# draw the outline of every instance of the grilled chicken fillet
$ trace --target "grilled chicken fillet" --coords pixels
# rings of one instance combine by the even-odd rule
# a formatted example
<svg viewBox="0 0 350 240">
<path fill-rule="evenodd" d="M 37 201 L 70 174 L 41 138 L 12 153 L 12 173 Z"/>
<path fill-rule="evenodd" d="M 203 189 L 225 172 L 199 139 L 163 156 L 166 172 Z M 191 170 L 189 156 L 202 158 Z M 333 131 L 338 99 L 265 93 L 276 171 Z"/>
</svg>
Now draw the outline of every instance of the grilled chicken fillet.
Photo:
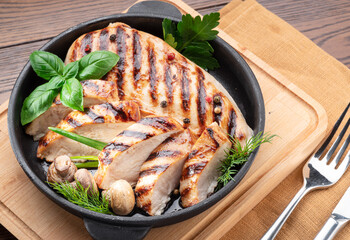
<svg viewBox="0 0 350 240">
<path fill-rule="evenodd" d="M 186 159 L 194 143 L 195 137 L 188 128 L 185 131 L 167 139 L 152 152 L 142 166 L 138 181 L 135 188 L 135 192 L 137 199 L 137 206 L 142 209 L 150 215 L 160 215 L 163 211 L 167 203 L 170 199 L 170 195 L 171 193 L 179 183 L 185 159 Z"/>
<path fill-rule="evenodd" d="M 56 127 L 87 137 L 104 142 L 109 142 L 119 133 L 140 119 L 140 113 L 138 105 L 131 101 L 123 101 L 118 104 L 110 103 L 104 103 L 99 105 L 95 105 L 88 108 L 83 112 L 79 111 L 73 111 L 66 116 Z M 100 151 L 70 139 L 51 131 L 49 131 L 39 142 L 37 153 L 38 158 L 46 159 L 48 161 L 52 161 L 57 157 L 61 155 L 75 156 L 94 155 L 98 155 Z"/>
<path fill-rule="evenodd" d="M 180 190 L 182 206 L 185 207 L 189 207 L 198 203 L 207 198 L 209 194 L 213 193 L 217 183 L 217 179 L 220 175 L 218 169 L 221 160 L 225 159 L 225 153 L 231 146 L 231 142 L 215 121 L 205 129 L 202 134 L 196 142 L 191 151 L 188 158 L 185 162 L 180 183 Z"/>
<path fill-rule="evenodd" d="M 45 135 L 48 131 L 48 127 L 56 126 L 65 116 L 73 110 L 70 108 L 65 106 L 61 103 L 59 95 L 58 95 L 49 109 L 34 120 L 26 127 L 26 133 L 33 136 L 34 140 L 38 140 Z M 110 82 L 99 80 L 87 80 L 81 82 L 83 89 L 84 102 L 84 107 L 88 107 L 94 105 L 106 102 L 111 102 L 117 99 L 117 91 L 115 91 L 116 87 L 114 82 Z"/>
<path fill-rule="evenodd" d="M 139 102 L 143 116 L 151 114 L 171 117 L 192 130 L 198 137 L 205 128 L 213 122 L 217 122 L 224 132 L 236 136 L 243 145 L 252 135 L 252 131 L 247 124 L 240 110 L 232 98 L 219 82 L 212 76 L 182 55 L 159 38 L 147 33 L 134 29 L 123 23 L 116 22 L 103 29 L 87 33 L 79 37 L 70 47 L 65 60 L 67 64 L 80 59 L 88 53 L 84 51 L 87 45 L 94 51 L 101 50 L 108 50 L 119 55 L 120 59 L 116 66 L 103 79 L 116 82 L 119 100 L 135 100 Z M 174 54 L 175 58 L 168 58 L 169 54 Z M 184 118 L 188 122 L 187 117 L 190 123 L 184 124 Z"/>
<path fill-rule="evenodd" d="M 127 181 L 132 185 L 136 184 L 140 171 L 141 166 L 153 150 L 165 140 L 172 135 L 184 130 L 177 121 L 171 118 L 167 117 L 150 116 L 142 119 L 119 134 L 102 150 L 98 156 L 99 160 L 99 165 L 98 170 L 94 176 L 97 184 L 100 189 L 108 189 L 113 182 L 120 179 L 123 179 Z"/>
</svg>

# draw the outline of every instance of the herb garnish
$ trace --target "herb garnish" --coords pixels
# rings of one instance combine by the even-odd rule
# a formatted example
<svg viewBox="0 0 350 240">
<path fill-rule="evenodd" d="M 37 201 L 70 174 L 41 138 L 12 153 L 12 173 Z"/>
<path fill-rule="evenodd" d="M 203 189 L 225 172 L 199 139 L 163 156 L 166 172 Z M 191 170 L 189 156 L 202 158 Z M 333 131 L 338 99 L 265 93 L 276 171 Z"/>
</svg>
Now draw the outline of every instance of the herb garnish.
<svg viewBox="0 0 350 240">
<path fill-rule="evenodd" d="M 220 171 L 220 176 L 218 179 L 218 184 L 216 188 L 216 191 L 220 189 L 226 185 L 230 180 L 233 180 L 234 175 L 238 172 L 237 167 L 241 165 L 247 161 L 251 153 L 258 147 L 262 144 L 267 142 L 271 143 L 272 139 L 277 135 L 272 135 L 268 133 L 262 134 L 260 131 L 258 134 L 250 138 L 246 143 L 244 147 L 241 144 L 236 138 L 230 136 L 230 140 L 232 141 L 232 148 L 226 152 L 226 158 L 222 161 L 220 166 L 218 170 Z"/>
<path fill-rule="evenodd" d="M 21 124 L 24 125 L 31 122 L 47 110 L 51 105 L 56 96 L 60 93 L 60 99 L 62 104 L 73 109 L 83 111 L 83 90 L 79 81 L 91 79 L 99 79 L 112 69 L 117 63 L 120 57 L 116 54 L 108 51 L 96 51 L 89 54 L 77 61 L 70 63 L 65 66 L 62 60 L 57 56 L 51 53 L 42 51 L 34 51 L 30 56 L 30 62 L 33 69 L 39 77 L 49 81 L 48 83 L 43 84 L 38 87 L 24 100 L 21 112 Z"/>
<path fill-rule="evenodd" d="M 97 168 L 99 163 L 98 158 L 98 156 L 71 156 L 70 158 L 72 159 L 75 165 L 78 169 L 83 168 Z M 84 162 L 74 162 L 74 160 L 82 160 L 80 159 L 87 160 Z"/>
<path fill-rule="evenodd" d="M 202 20 L 198 15 L 194 18 L 189 14 L 183 15 L 182 20 L 177 25 L 169 19 L 165 18 L 162 23 L 164 40 L 171 46 L 195 63 L 205 69 L 209 69 L 211 70 L 219 67 L 219 63 L 212 55 L 214 50 L 208 41 L 214 40 L 218 32 L 218 31 L 212 29 L 219 25 L 220 13 L 216 12 L 210 14 L 204 15 Z"/>
<path fill-rule="evenodd" d="M 90 161 L 82 162 L 78 162 L 74 163 L 75 165 L 78 169 L 83 168 L 91 169 L 92 168 L 98 168 L 99 163 L 98 159 L 97 161 L 93 161 L 89 160 Z"/>
<path fill-rule="evenodd" d="M 71 132 L 58 128 L 53 127 L 49 127 L 49 130 L 68 138 L 78 142 L 96 149 L 102 151 L 103 149 L 107 144 L 107 143 L 96 140 L 86 137 L 80 135 L 75 133 Z M 81 163 L 75 163 L 76 167 L 79 168 L 97 168 L 98 166 L 98 157 L 96 156 L 73 156 L 75 157 L 71 157 L 71 159 L 82 159 L 89 160 L 89 161 Z"/>
<path fill-rule="evenodd" d="M 103 149 L 107 144 L 107 143 L 96 140 L 86 137 L 80 135 L 75 133 L 64 130 L 60 128 L 50 127 L 48 127 L 48 129 L 56 133 L 71 139 L 78 142 L 86 145 L 96 149 L 102 151 Z"/>
<path fill-rule="evenodd" d="M 56 183 L 58 182 L 52 183 L 48 182 L 50 186 L 65 197 L 69 201 L 77 205 L 87 209 L 93 211 L 106 214 L 114 214 L 109 210 L 109 206 L 108 200 L 104 197 L 99 195 L 99 191 L 92 191 L 91 194 L 88 194 L 88 188 L 84 189 L 80 183 L 76 181 L 76 189 L 71 184 L 67 182 L 63 183 Z"/>
</svg>

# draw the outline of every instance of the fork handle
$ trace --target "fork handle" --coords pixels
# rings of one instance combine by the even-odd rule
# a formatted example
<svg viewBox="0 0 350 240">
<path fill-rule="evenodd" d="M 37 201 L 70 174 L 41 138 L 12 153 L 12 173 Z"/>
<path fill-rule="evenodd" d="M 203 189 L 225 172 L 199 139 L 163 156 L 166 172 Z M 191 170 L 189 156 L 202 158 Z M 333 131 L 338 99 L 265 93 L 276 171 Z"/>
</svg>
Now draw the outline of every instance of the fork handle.
<svg viewBox="0 0 350 240">
<path fill-rule="evenodd" d="M 333 239 L 336 234 L 337 234 L 339 230 L 343 228 L 348 221 L 348 219 L 343 219 L 345 218 L 340 219 L 340 217 L 338 220 L 337 216 L 332 214 L 331 216 L 324 225 L 320 231 L 317 235 L 314 240 L 329 240 Z"/>
<path fill-rule="evenodd" d="M 311 189 L 312 188 L 307 187 L 305 181 L 304 184 L 285 209 L 270 228 L 264 235 L 261 239 L 262 240 L 270 240 L 274 239 L 277 234 L 291 213 L 299 202 Z"/>
</svg>

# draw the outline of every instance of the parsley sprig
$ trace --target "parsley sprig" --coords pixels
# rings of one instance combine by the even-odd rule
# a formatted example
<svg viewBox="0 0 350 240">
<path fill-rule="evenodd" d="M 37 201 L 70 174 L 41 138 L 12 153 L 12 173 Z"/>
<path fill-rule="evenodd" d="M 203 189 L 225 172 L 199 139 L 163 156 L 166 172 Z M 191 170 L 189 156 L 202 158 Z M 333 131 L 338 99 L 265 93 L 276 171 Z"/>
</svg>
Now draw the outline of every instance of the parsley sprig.
<svg viewBox="0 0 350 240">
<path fill-rule="evenodd" d="M 64 183 L 60 183 L 54 182 L 56 183 L 49 183 L 49 185 L 59 193 L 63 195 L 67 200 L 77 205 L 87 209 L 93 211 L 106 214 L 114 214 L 109 210 L 108 201 L 105 197 L 100 196 L 99 192 L 93 191 L 89 196 L 88 189 L 84 189 L 78 181 L 75 189 L 69 182 Z"/>
<path fill-rule="evenodd" d="M 220 166 L 218 170 L 220 171 L 220 176 L 217 181 L 219 182 L 217 186 L 216 191 L 220 189 L 226 185 L 229 181 L 233 180 L 234 175 L 238 172 L 238 167 L 244 163 L 248 160 L 250 154 L 258 147 L 262 144 L 267 142 L 271 143 L 272 139 L 277 135 L 272 135 L 268 133 L 262 134 L 260 131 L 258 134 L 250 138 L 246 143 L 244 147 L 242 145 L 235 137 L 230 136 L 230 140 L 232 141 L 232 148 L 226 152 L 226 158 L 222 161 Z"/>
<path fill-rule="evenodd" d="M 204 15 L 202 19 L 198 15 L 194 18 L 189 14 L 183 15 L 181 21 L 177 24 L 166 18 L 162 22 L 164 40 L 171 46 L 195 63 L 205 69 L 209 69 L 211 70 L 219 67 L 219 63 L 213 56 L 214 50 L 208 41 L 215 39 L 218 33 L 218 31 L 212 29 L 219 25 L 220 13 L 215 12 L 210 14 Z"/>
</svg>

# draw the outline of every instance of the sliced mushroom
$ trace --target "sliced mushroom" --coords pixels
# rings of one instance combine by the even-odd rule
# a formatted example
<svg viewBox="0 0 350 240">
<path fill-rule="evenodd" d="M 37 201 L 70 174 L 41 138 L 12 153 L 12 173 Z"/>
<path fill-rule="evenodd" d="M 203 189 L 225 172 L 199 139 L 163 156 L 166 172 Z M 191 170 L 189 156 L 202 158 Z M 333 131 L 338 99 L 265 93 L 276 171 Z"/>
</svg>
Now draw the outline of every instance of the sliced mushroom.
<svg viewBox="0 0 350 240">
<path fill-rule="evenodd" d="M 71 161 L 70 157 L 66 155 L 62 155 L 62 156 L 57 157 L 54 161 L 49 167 L 47 175 L 47 178 L 48 182 L 53 182 L 62 183 L 67 181 L 71 183 L 74 179 L 74 174 L 76 173 L 77 169 L 77 168 L 73 162 Z"/>
<path fill-rule="evenodd" d="M 88 194 L 98 193 L 98 188 L 94 179 L 91 173 L 86 169 L 79 169 L 74 175 L 75 183 L 74 181 L 73 186 L 77 183 L 75 182 L 79 182 L 84 189 L 88 189 Z"/>
<path fill-rule="evenodd" d="M 111 205 L 113 212 L 119 215 L 128 215 L 133 209 L 135 205 L 135 198 L 133 190 L 130 184 L 125 180 L 116 180 L 111 186 L 109 190 L 110 193 Z"/>
</svg>

